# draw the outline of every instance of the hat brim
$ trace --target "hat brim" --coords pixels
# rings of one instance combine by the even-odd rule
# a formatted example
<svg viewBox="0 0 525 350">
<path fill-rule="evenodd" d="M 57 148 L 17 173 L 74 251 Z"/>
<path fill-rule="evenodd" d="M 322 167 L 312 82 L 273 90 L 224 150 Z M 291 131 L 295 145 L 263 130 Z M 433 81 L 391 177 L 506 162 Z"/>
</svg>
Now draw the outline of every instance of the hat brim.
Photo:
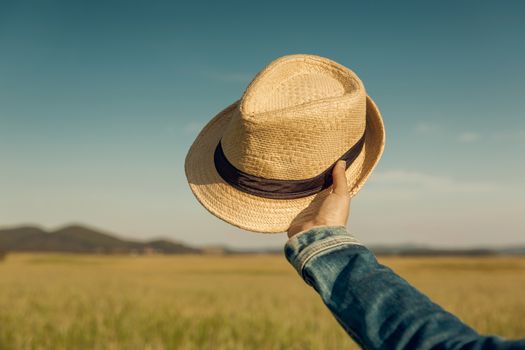
<svg viewBox="0 0 525 350">
<path fill-rule="evenodd" d="M 214 160 L 214 151 L 228 124 L 233 111 L 238 105 L 239 100 L 216 115 L 201 131 L 192 145 L 186 157 L 185 164 L 185 173 L 191 189 L 199 202 L 213 215 L 235 226 L 249 231 L 265 233 L 286 232 L 294 218 L 310 204 L 317 195 L 294 199 L 270 199 L 256 196 L 237 190 L 224 181 L 215 169 Z M 385 134 L 383 121 L 379 110 L 371 98 L 367 96 L 367 121 L 365 143 L 361 153 L 363 158 L 359 170 L 350 167 L 346 170 L 350 195 L 355 196 L 363 186 L 382 155 L 385 142 Z M 331 187 L 321 192 L 331 191 Z"/>
</svg>

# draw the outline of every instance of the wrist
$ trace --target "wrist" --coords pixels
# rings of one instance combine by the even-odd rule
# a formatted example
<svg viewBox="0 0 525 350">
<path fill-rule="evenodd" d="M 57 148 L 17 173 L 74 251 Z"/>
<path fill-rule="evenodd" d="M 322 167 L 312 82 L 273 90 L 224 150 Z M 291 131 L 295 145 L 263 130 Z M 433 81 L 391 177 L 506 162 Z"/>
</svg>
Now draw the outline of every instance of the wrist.
<svg viewBox="0 0 525 350">
<path fill-rule="evenodd" d="M 311 228 L 318 227 L 330 226 L 331 225 L 327 222 L 323 220 L 313 220 L 315 221 L 311 221 L 300 224 L 289 228 L 287 232 L 289 238 L 290 238 L 296 235 L 307 231 L 311 229 Z"/>
</svg>

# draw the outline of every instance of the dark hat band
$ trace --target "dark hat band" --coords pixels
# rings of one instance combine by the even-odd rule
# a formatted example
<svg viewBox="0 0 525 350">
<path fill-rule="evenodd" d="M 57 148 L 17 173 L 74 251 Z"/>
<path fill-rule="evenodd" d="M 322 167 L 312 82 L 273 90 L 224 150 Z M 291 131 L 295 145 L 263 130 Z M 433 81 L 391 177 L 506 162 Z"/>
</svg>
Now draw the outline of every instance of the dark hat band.
<svg viewBox="0 0 525 350">
<path fill-rule="evenodd" d="M 222 147 L 220 140 L 214 152 L 214 161 L 215 167 L 220 176 L 229 184 L 233 187 L 243 192 L 261 197 L 273 199 L 292 199 L 304 197 L 315 194 L 331 186 L 333 182 L 332 175 L 332 170 L 336 162 L 320 174 L 312 178 L 296 180 L 268 179 L 248 174 L 236 168 L 229 162 L 224 153 Z M 337 160 L 346 160 L 346 169 L 353 163 L 360 153 L 364 145 L 366 129 L 361 138 L 341 157 Z"/>
</svg>

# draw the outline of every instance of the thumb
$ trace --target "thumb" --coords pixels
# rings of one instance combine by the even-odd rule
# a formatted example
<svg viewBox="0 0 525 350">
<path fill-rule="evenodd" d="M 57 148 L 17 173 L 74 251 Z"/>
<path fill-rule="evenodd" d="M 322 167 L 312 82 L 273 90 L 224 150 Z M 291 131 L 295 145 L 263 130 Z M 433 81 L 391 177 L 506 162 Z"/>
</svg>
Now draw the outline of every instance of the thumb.
<svg viewBox="0 0 525 350">
<path fill-rule="evenodd" d="M 346 176 L 346 162 L 343 160 L 339 160 L 334 167 L 332 172 L 333 184 L 333 192 L 337 194 L 344 195 L 348 195 L 348 188 Z"/>
</svg>

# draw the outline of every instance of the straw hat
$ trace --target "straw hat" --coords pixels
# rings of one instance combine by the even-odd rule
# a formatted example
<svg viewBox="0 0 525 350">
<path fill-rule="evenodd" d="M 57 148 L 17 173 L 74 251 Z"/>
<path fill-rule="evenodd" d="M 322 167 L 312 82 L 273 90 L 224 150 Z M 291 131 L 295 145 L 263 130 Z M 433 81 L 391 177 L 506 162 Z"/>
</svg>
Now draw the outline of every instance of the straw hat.
<svg viewBox="0 0 525 350">
<path fill-rule="evenodd" d="M 200 203 L 214 215 L 231 224 L 250 231 L 269 233 L 283 232 L 288 229 L 292 220 L 318 195 L 325 195 L 331 192 L 331 169 L 337 160 L 344 159 L 348 162 L 346 172 L 350 195 L 354 196 L 362 187 L 380 158 L 384 148 L 385 138 L 383 121 L 376 105 L 367 95 L 363 84 L 353 71 L 329 59 L 312 55 L 291 55 L 278 58 L 257 74 L 240 99 L 216 115 L 202 130 L 188 152 L 185 163 L 185 172 L 192 191 Z"/>
</svg>

